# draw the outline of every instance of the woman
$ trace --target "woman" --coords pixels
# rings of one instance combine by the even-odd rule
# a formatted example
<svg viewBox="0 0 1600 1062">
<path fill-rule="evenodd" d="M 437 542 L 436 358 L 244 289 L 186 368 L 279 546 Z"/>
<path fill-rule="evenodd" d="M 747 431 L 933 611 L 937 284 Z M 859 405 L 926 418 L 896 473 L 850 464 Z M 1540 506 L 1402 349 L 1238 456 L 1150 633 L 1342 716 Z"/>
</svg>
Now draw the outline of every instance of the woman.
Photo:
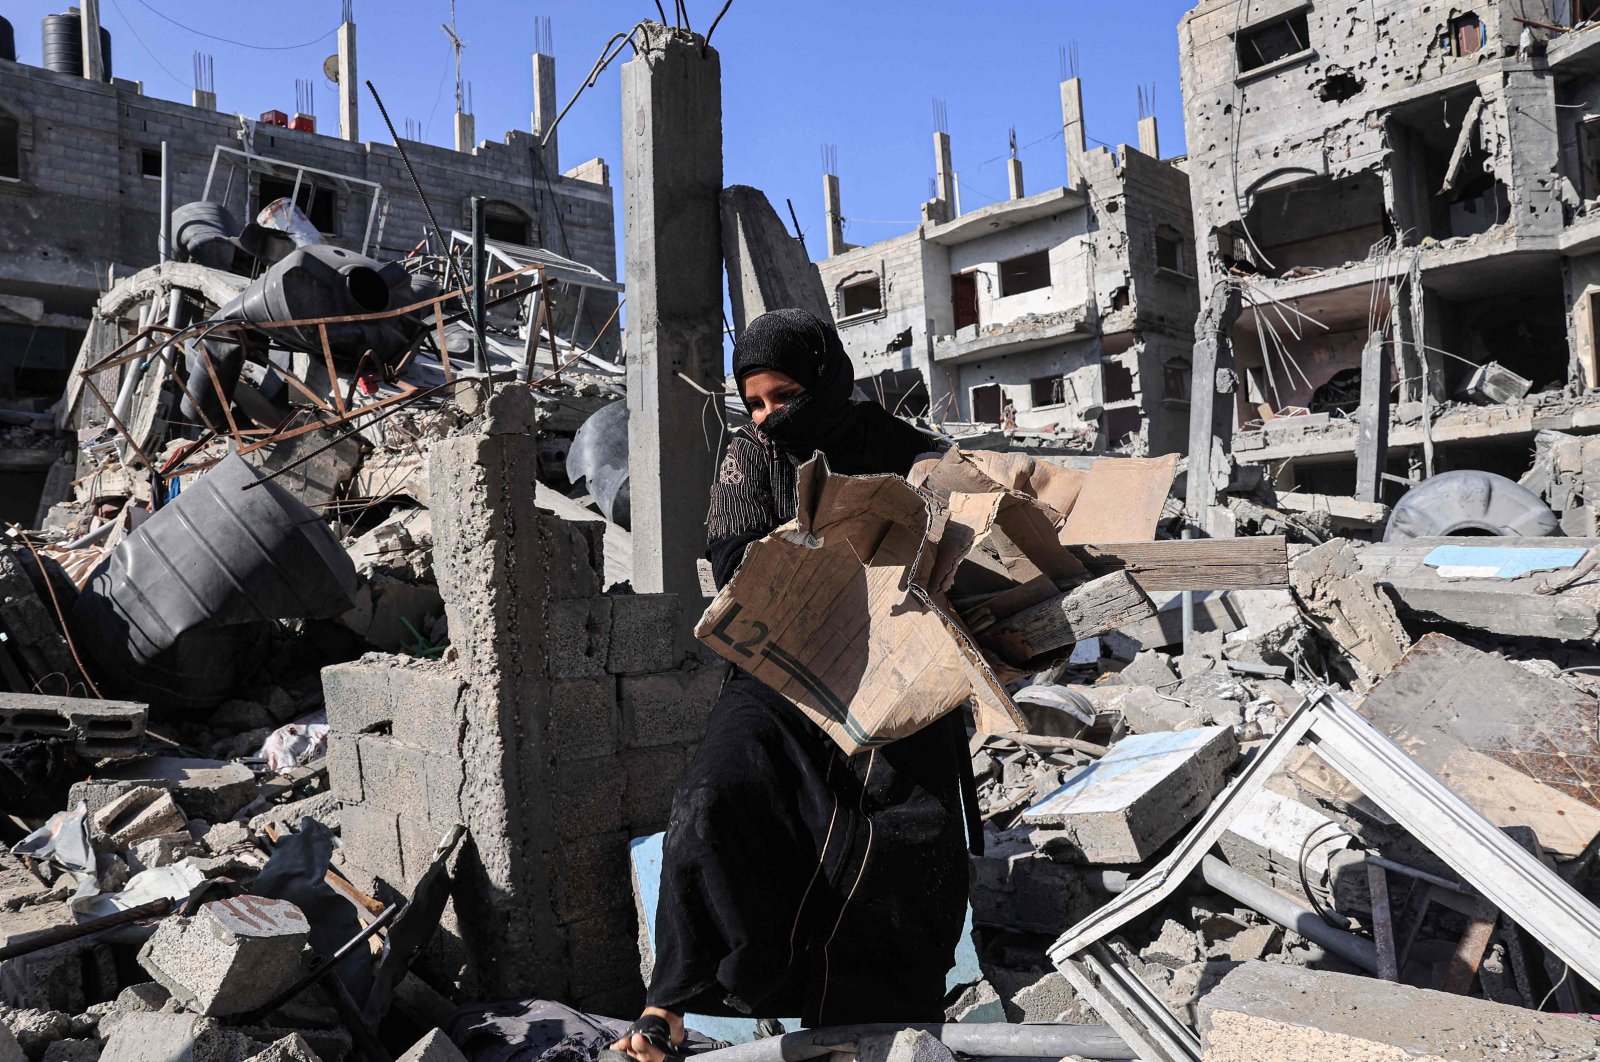
<svg viewBox="0 0 1600 1062">
<path fill-rule="evenodd" d="M 645 1014 L 613 1047 L 645 1062 L 657 1062 L 683 1042 L 683 1013 L 763 1017 L 800 1015 L 810 1027 L 860 1021 L 942 1021 L 944 985 L 964 919 L 968 891 L 967 836 L 982 837 L 976 828 L 965 730 L 957 713 L 891 745 L 848 757 L 816 725 L 762 682 L 731 667 L 698 750 L 677 789 L 665 841 L 653 970 Z M 778 310 L 753 320 L 734 347 L 733 371 L 753 424 L 734 433 L 711 493 L 707 550 L 719 589 L 731 579 L 748 545 L 795 516 L 796 468 L 820 450 L 835 474 L 903 474 L 935 442 L 874 404 L 851 402 L 854 370 L 834 328 L 804 310 Z"/>
</svg>

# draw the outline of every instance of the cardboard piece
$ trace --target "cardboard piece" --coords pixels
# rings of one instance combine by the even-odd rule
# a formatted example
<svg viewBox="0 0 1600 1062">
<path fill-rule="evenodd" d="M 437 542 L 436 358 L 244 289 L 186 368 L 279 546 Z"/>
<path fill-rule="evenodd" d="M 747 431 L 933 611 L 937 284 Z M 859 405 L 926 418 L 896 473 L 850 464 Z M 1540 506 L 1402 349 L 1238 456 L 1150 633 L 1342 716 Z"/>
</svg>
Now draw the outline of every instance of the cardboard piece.
<svg viewBox="0 0 1600 1062">
<path fill-rule="evenodd" d="M 1060 541 L 1066 545 L 1106 542 L 1148 541 L 1152 539 L 1176 471 L 1177 457 L 1169 454 L 1158 458 L 1111 458 L 1094 461 L 1061 531 Z"/>
<path fill-rule="evenodd" d="M 796 518 L 748 547 L 739 569 L 702 616 L 694 632 L 705 645 L 771 687 L 819 725 L 848 755 L 905 737 L 970 701 L 980 732 L 1007 733 L 1025 730 L 1024 719 L 1004 688 L 1019 672 L 977 643 L 971 622 L 988 627 L 1087 581 L 1084 565 L 1061 543 L 1061 529 L 1084 498 L 1107 495 L 1096 480 L 1116 471 L 1120 490 L 1137 480 L 1139 498 L 1171 485 L 1171 461 L 1129 478 L 1123 461 L 1099 462 L 1088 475 L 1064 470 L 1024 455 L 953 450 L 917 463 L 909 477 L 831 475 L 819 454 L 798 471 Z M 964 615 L 952 608 L 951 599 L 963 601 Z M 1122 527 L 1116 539 L 1138 538 Z"/>
</svg>

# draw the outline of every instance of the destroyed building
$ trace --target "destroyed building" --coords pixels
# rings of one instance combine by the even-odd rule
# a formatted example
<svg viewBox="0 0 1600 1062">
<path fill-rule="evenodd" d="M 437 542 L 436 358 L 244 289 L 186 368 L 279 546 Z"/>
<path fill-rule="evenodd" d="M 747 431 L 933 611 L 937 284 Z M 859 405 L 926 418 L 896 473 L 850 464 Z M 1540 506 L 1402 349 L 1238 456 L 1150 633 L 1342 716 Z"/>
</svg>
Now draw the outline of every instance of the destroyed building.
<svg viewBox="0 0 1600 1062">
<path fill-rule="evenodd" d="M 355 23 L 347 21 L 339 31 L 340 121 L 318 124 L 315 115 L 264 109 L 260 117 L 220 112 L 215 93 L 196 87 L 192 104 L 147 95 L 141 83 L 115 77 L 107 55 L 101 80 L 79 75 L 82 53 L 51 52 L 53 67 L 27 65 L 0 51 L 0 242 L 8 251 L 0 260 L 0 398 L 39 399 L 34 408 L 44 410 L 61 394 L 96 300 L 114 280 L 158 261 L 163 187 L 172 207 L 201 200 L 219 204 L 237 226 L 251 220 L 274 199 L 290 198 L 330 244 L 380 258 L 402 257 L 421 240 L 430 223 L 395 146 L 363 139 L 354 119 L 361 82 L 357 79 Z M 401 143 L 442 229 L 470 232 L 472 195 L 484 196 L 485 236 L 503 245 L 540 247 L 608 278 L 616 270 L 616 237 L 608 166 L 597 158 L 560 172 L 556 136 L 540 145 L 556 114 L 554 60 L 535 53 L 533 132 L 511 130 L 502 141 L 474 141 L 470 114 L 458 115 L 456 150 L 407 139 Z M 618 304 L 615 290 L 590 290 L 581 306 L 569 297 L 559 331 L 607 358 L 616 356 L 617 332 L 604 326 Z M 8 452 L 7 517 L 31 523 L 32 502 L 58 449 L 43 446 Z"/>
<path fill-rule="evenodd" d="M 1060 84 L 1068 179 L 1064 185 L 1026 194 L 1020 159 L 1009 159 L 1009 200 L 962 211 L 948 132 L 934 132 L 935 195 L 922 205 L 922 222 L 910 232 L 861 247 L 845 243 L 840 176 L 823 175 L 829 255 L 819 264 L 830 306 L 865 393 L 903 411 L 928 412 L 936 423 L 1006 426 L 1016 435 L 1063 448 L 1140 453 L 1180 452 L 1186 440 L 1193 315 L 1197 308 L 1195 246 L 1182 159 L 1162 159 L 1153 115 L 1139 123 L 1139 144 L 1087 150 L 1081 82 L 1075 77 Z"/>
<path fill-rule="evenodd" d="M 1215 434 L 1244 472 L 1212 471 L 1212 485 L 1269 469 L 1283 492 L 1354 497 L 1370 507 L 1394 502 L 1404 485 L 1453 468 L 1523 476 L 1540 430 L 1583 433 L 1600 425 L 1596 367 L 1596 171 L 1595 35 L 1570 29 L 1589 17 L 1587 5 L 1566 2 L 1355 5 L 1268 0 L 1202 0 L 1181 22 L 1179 41 L 1195 228 L 1201 252 L 1202 292 L 1222 283 L 1237 289 L 1237 306 L 1218 305 L 1197 327 L 1222 339 L 1221 354 L 1197 367 L 1197 377 L 1220 377 L 1196 402 L 1216 406 Z"/>
</svg>

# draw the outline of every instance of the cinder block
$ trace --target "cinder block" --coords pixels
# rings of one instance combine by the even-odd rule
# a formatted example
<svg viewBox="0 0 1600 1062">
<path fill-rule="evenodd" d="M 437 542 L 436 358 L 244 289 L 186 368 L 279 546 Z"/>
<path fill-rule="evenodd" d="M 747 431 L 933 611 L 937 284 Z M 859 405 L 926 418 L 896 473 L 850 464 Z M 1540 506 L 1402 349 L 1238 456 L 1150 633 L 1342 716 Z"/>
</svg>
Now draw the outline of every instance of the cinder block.
<svg viewBox="0 0 1600 1062">
<path fill-rule="evenodd" d="M 364 733 L 393 720 L 393 701 L 389 688 L 389 666 L 372 662 L 354 661 L 322 668 L 321 675 L 326 713 L 331 731 L 349 734 Z"/>
<path fill-rule="evenodd" d="M 401 741 L 444 755 L 459 756 L 462 724 L 461 692 L 464 684 L 460 677 L 452 673 L 413 667 L 390 668 L 389 685 L 392 702 L 393 735 Z"/>
<path fill-rule="evenodd" d="M 548 552 L 548 592 L 552 600 L 584 599 L 599 596 L 604 589 L 603 582 L 604 565 L 603 541 L 605 522 L 597 517 L 593 520 L 565 520 L 548 513 L 540 512 L 540 527 Z"/>
<path fill-rule="evenodd" d="M 189 1011 L 209 1016 L 244 1013 L 267 1002 L 301 973 L 301 954 L 309 933 L 309 922 L 299 908 L 291 902 L 248 895 L 206 903 L 193 918 L 174 917 L 161 923 L 139 953 L 139 963 Z"/>
<path fill-rule="evenodd" d="M 631 905 L 625 908 L 567 924 L 562 930 L 570 959 L 571 990 L 581 1006 L 585 996 L 593 993 L 640 985 L 637 949 L 637 929 Z M 628 879 L 624 872 L 621 879 L 626 883 Z"/>
<path fill-rule="evenodd" d="M 1023 812 L 1025 824 L 1064 830 L 1065 840 L 1084 862 L 1099 864 L 1130 864 L 1143 861 L 1192 821 L 1222 789 L 1238 755 L 1238 743 L 1231 727 L 1206 727 L 1174 732 L 1161 732 L 1125 737 L 1106 756 L 1079 771 L 1062 786 Z"/>
<path fill-rule="evenodd" d="M 557 763 L 552 804 L 553 817 L 558 834 L 565 840 L 620 830 L 624 824 L 624 800 L 619 799 L 617 787 L 621 780 L 618 761 L 608 758 Z"/>
<path fill-rule="evenodd" d="M 550 682 L 550 745 L 557 758 L 584 758 L 614 754 L 620 746 L 621 715 L 618 704 L 616 679 L 608 675 L 600 678 L 564 680 Z"/>
<path fill-rule="evenodd" d="M 563 922 L 571 922 L 606 912 L 631 911 L 633 904 L 626 832 L 619 831 L 563 843 L 557 867 L 555 893 L 557 918 Z M 585 961 L 585 957 L 577 956 L 579 963 Z"/>
<path fill-rule="evenodd" d="M 358 739 L 359 758 L 365 802 L 372 806 L 425 819 L 428 815 L 427 770 L 425 751 L 385 736 L 366 734 Z"/>
<path fill-rule="evenodd" d="M 364 793 L 360 768 L 358 735 L 331 730 L 328 736 L 327 762 L 331 791 L 342 801 L 348 804 L 358 804 L 362 802 Z"/>
<path fill-rule="evenodd" d="M 680 663 L 677 642 L 680 609 L 676 594 L 619 594 L 610 596 L 612 620 L 610 650 L 606 670 L 618 674 L 638 674 L 673 670 Z"/>
<path fill-rule="evenodd" d="M 427 817 L 433 825 L 442 829 L 462 821 L 461 795 L 464 784 L 464 769 L 461 759 L 430 753 L 425 757 L 425 773 L 427 784 Z"/>
<path fill-rule="evenodd" d="M 611 633 L 611 599 L 606 597 L 591 597 L 582 599 L 550 601 L 547 606 L 547 648 L 549 672 L 552 677 L 560 679 L 605 676 L 610 649 Z"/>
<path fill-rule="evenodd" d="M 638 676 L 626 676 L 619 679 L 624 726 L 624 743 L 627 748 L 696 742 L 703 736 L 707 719 L 718 695 L 725 670 L 713 664 L 692 669 Z"/>
<path fill-rule="evenodd" d="M 344 808 L 340 813 L 342 853 L 348 861 L 392 884 L 404 882 L 397 814 L 365 805 Z"/>
<path fill-rule="evenodd" d="M 73 741 L 80 754 L 96 757 L 128 756 L 140 752 L 148 713 L 148 706 L 140 703 L 46 696 L 20 693 L 0 693 L 0 743 L 13 743 L 42 738 L 57 737 Z"/>
<path fill-rule="evenodd" d="M 625 779 L 624 824 L 632 835 L 639 836 L 665 830 L 669 817 L 674 793 L 687 761 L 687 753 L 679 746 L 661 746 L 623 753 Z"/>
</svg>

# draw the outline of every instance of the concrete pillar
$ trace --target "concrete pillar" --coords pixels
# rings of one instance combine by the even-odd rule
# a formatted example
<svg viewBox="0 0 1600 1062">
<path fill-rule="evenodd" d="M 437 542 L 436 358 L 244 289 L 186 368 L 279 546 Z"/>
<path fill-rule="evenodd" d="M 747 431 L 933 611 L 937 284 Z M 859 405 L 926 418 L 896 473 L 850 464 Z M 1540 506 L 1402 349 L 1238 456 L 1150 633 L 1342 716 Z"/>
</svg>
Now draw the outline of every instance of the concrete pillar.
<svg viewBox="0 0 1600 1062">
<path fill-rule="evenodd" d="M 358 78 L 356 44 L 356 24 L 352 21 L 341 24 L 338 31 L 338 66 L 340 135 L 343 140 L 355 142 L 359 140 L 359 94 L 360 84 Z"/>
<path fill-rule="evenodd" d="M 84 77 L 94 81 L 106 81 L 104 59 L 101 48 L 100 24 L 98 0 L 80 0 L 80 24 L 83 58 L 82 68 Z"/>
<path fill-rule="evenodd" d="M 1199 529 L 1210 532 L 1208 520 L 1219 491 L 1218 476 L 1226 482 L 1227 469 L 1218 467 L 1215 459 L 1229 452 L 1234 416 L 1234 393 L 1237 387 L 1231 339 L 1232 329 L 1243 308 L 1237 285 L 1216 285 L 1197 321 L 1193 351 L 1187 480 L 1185 509 L 1188 517 Z"/>
<path fill-rule="evenodd" d="M 1062 82 L 1060 87 L 1064 138 L 1066 149 L 1068 169 L 1068 187 L 1077 188 L 1082 180 L 1082 158 L 1087 149 L 1081 79 L 1074 77 Z"/>
<path fill-rule="evenodd" d="M 1011 199 L 1020 199 L 1024 197 L 1023 171 L 1021 160 L 1015 157 L 1008 159 L 1007 166 L 1009 193 Z"/>
<path fill-rule="evenodd" d="M 831 257 L 842 253 L 849 248 L 843 237 L 843 219 L 842 215 L 840 182 L 837 175 L 825 173 L 823 177 L 825 212 L 827 224 L 827 255 Z"/>
<path fill-rule="evenodd" d="M 192 94 L 192 104 L 195 108 L 212 111 L 217 110 L 217 98 L 215 92 L 195 89 Z"/>
<path fill-rule="evenodd" d="M 534 93 L 534 105 L 531 128 L 536 140 L 541 140 L 554 125 L 559 109 L 556 96 L 555 61 L 552 56 L 537 52 L 532 55 L 532 73 Z M 552 180 L 559 174 L 558 134 L 551 132 L 548 142 L 543 145 L 540 156 L 544 174 Z"/>
<path fill-rule="evenodd" d="M 951 139 L 947 133 L 940 131 L 933 133 L 936 170 L 937 199 L 947 205 L 949 219 L 957 215 L 955 177 L 952 164 Z"/>
<path fill-rule="evenodd" d="M 1138 124 L 1138 150 L 1149 157 L 1157 159 L 1161 158 L 1156 116 L 1152 115 L 1140 120 Z"/>
<path fill-rule="evenodd" d="M 832 315 L 817 266 L 810 261 L 802 243 L 789 232 L 764 193 L 754 187 L 734 185 L 721 192 L 721 229 L 732 319 L 736 337 L 756 316 L 781 308 L 803 308 L 826 322 Z"/>
<path fill-rule="evenodd" d="M 475 117 L 471 114 L 456 112 L 454 119 L 454 144 L 456 152 L 471 153 L 475 144 Z"/>
<path fill-rule="evenodd" d="M 1391 367 L 1390 346 L 1380 330 L 1370 333 L 1363 349 L 1361 359 L 1361 400 L 1357 415 L 1358 428 L 1356 485 L 1355 496 L 1359 501 L 1382 502 L 1383 475 L 1386 470 L 1390 413 L 1390 387 Z M 1395 296 L 1391 284 L 1390 298 Z"/>
<path fill-rule="evenodd" d="M 646 21 L 641 27 L 644 47 L 622 67 L 624 270 L 629 301 L 626 335 L 635 590 L 678 593 L 687 623 L 698 617 L 703 602 L 696 562 L 703 555 L 709 491 L 720 456 L 708 402 L 720 402 L 723 390 L 722 281 L 719 199 L 723 181 L 720 58 L 699 36 Z"/>
</svg>

